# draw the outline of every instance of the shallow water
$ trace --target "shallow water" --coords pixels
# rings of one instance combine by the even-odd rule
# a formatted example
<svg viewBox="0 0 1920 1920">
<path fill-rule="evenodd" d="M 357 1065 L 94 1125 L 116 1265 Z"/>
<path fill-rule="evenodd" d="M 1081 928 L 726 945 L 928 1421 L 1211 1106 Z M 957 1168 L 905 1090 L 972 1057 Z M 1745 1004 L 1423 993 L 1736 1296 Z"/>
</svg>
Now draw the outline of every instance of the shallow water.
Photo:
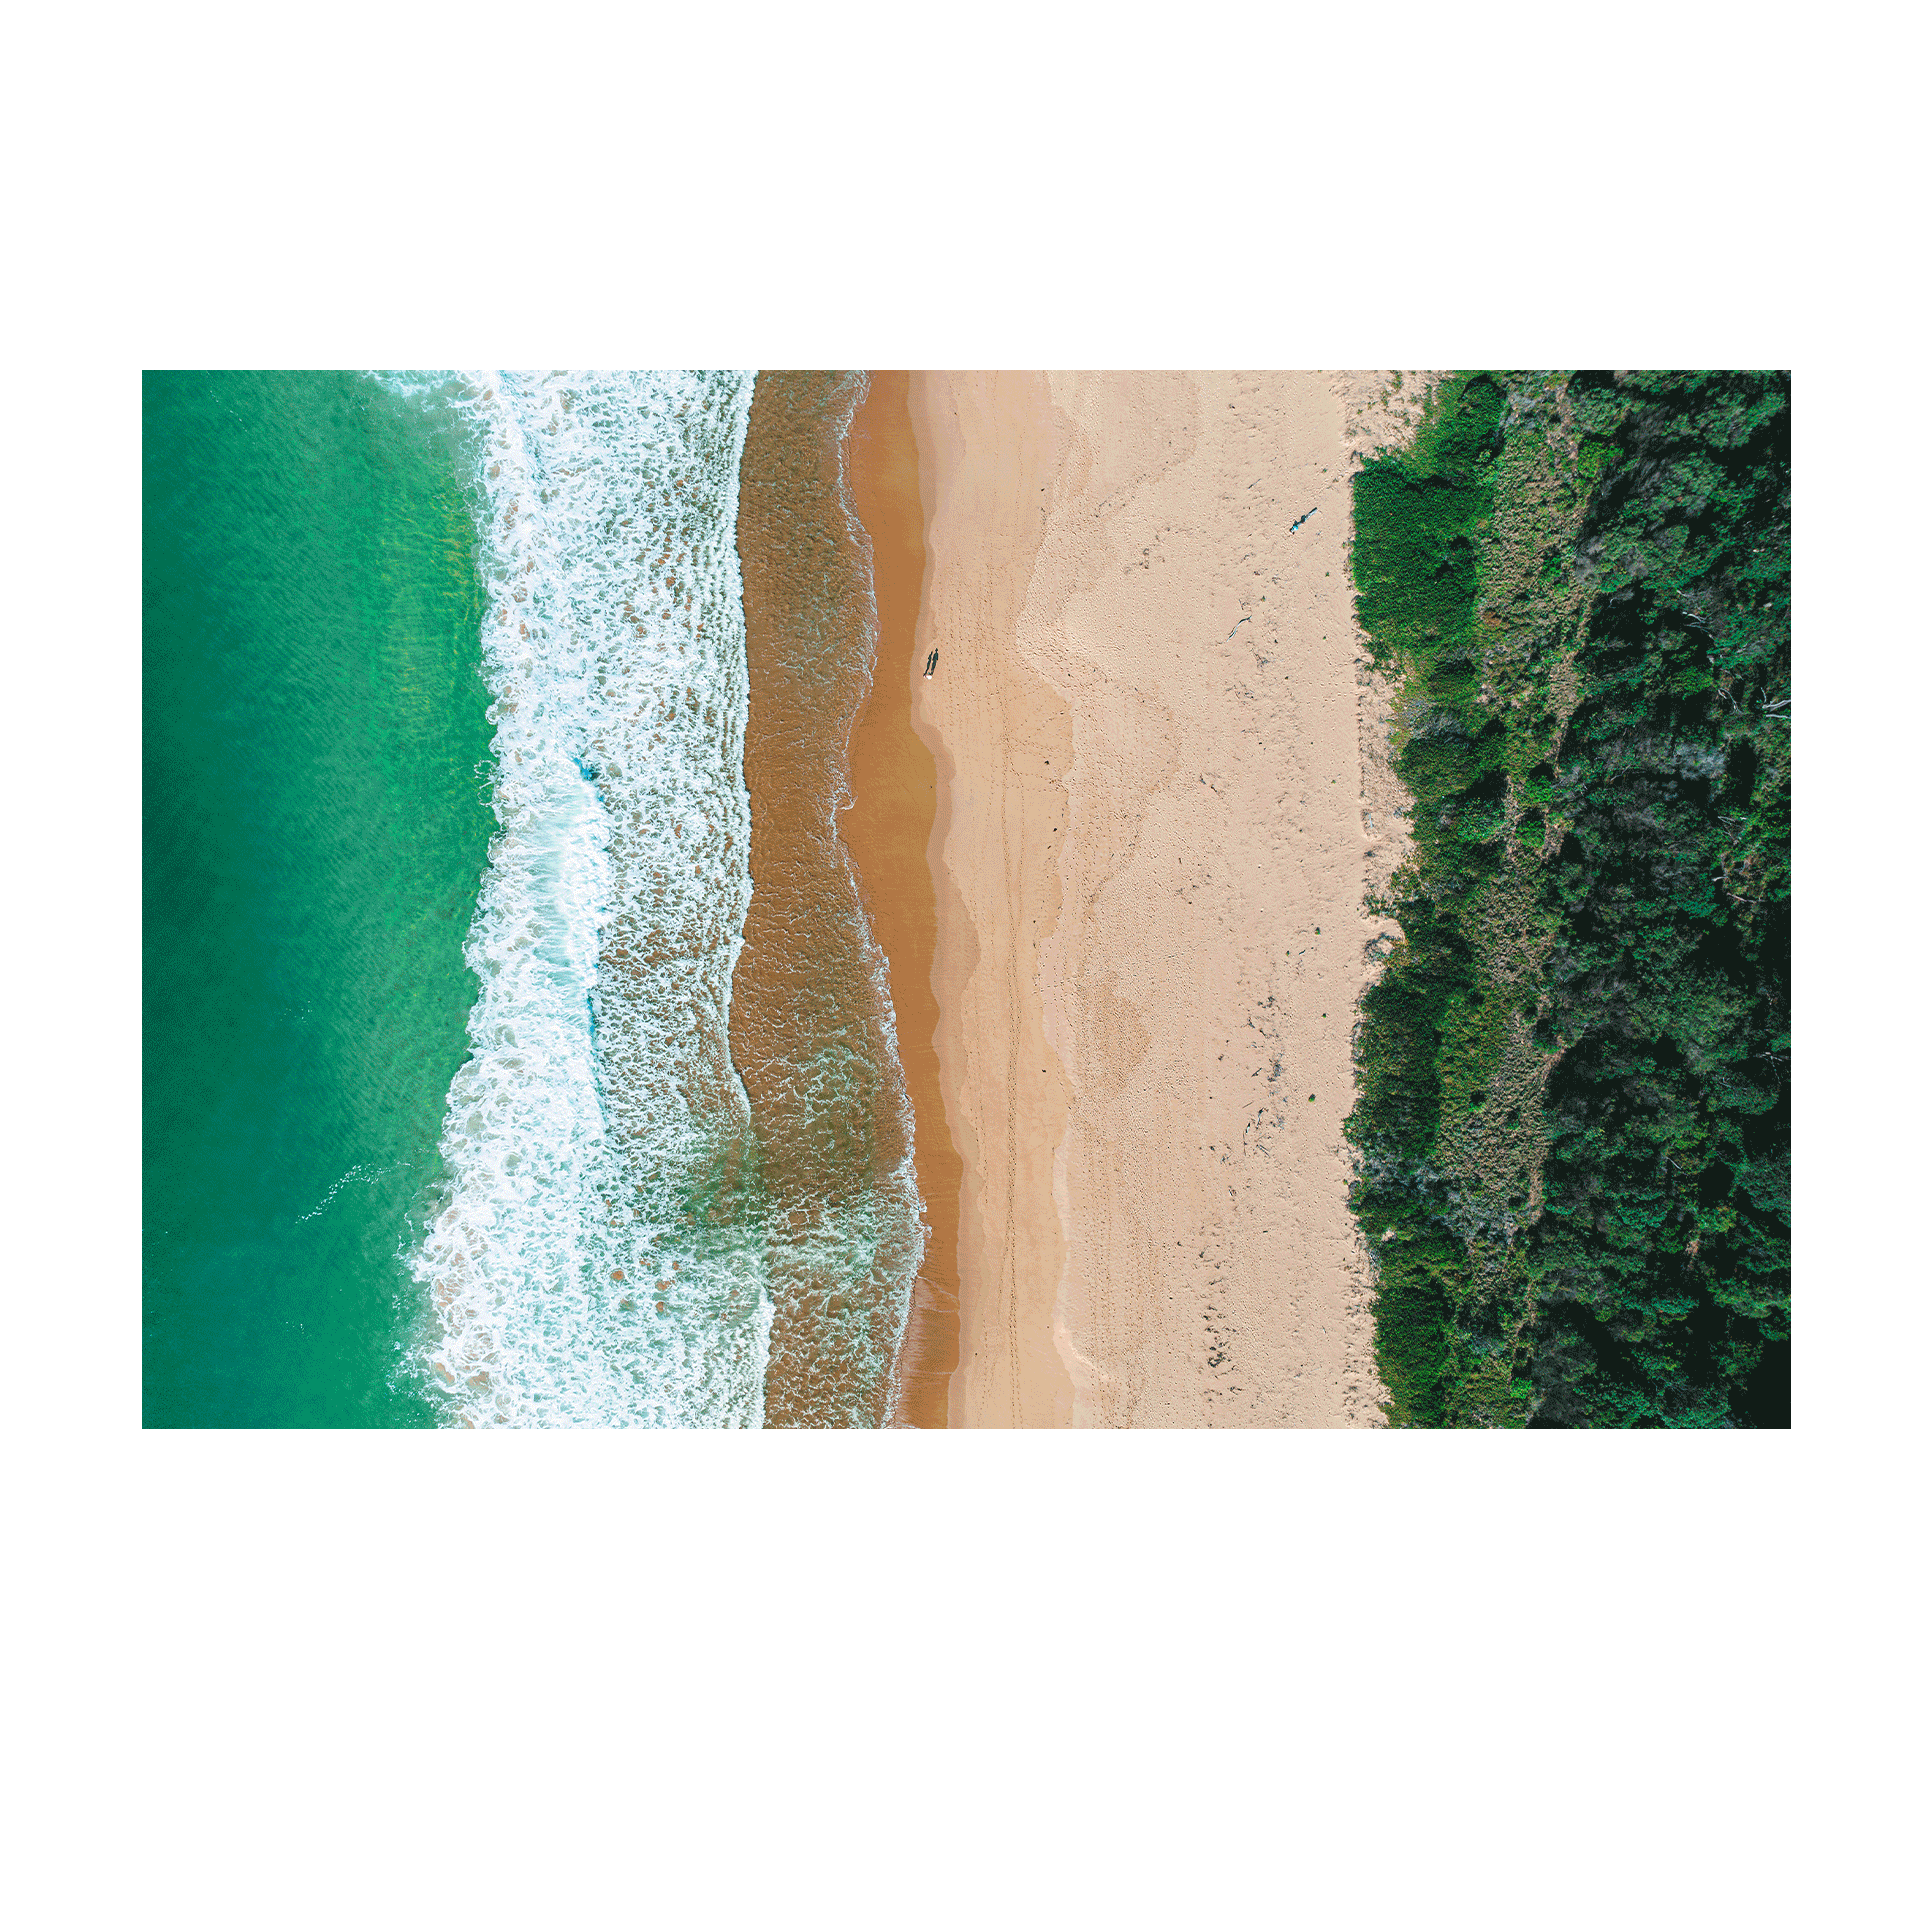
<svg viewBox="0 0 1920 1920">
<path fill-rule="evenodd" d="M 845 473 L 845 433 L 867 385 L 859 373 L 762 373 L 757 386 L 741 481 L 739 529 L 755 704 L 746 761 L 753 806 L 753 900 L 733 989 L 732 1048 L 753 1106 L 760 1171 L 774 1224 L 767 1269 L 776 1307 L 766 1392 L 769 1424 L 874 1426 L 892 1417 L 899 1390 L 898 1355 L 926 1233 L 913 1164 L 914 1116 L 900 1062 L 886 971 L 837 822 L 850 800 L 848 765 L 851 729 L 872 682 L 878 634 L 869 546 L 855 519 Z"/>
</svg>

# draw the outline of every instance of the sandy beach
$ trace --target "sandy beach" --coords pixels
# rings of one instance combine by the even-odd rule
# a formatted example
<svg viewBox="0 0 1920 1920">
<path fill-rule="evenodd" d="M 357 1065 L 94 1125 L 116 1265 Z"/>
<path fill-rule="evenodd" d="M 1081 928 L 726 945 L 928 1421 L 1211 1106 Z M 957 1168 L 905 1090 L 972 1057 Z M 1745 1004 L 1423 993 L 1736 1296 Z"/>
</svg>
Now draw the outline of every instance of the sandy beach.
<svg viewBox="0 0 1920 1920">
<path fill-rule="evenodd" d="M 959 1157 L 953 1282 L 933 1264 L 915 1297 L 902 1419 L 930 1425 L 947 1357 L 945 1423 L 957 1426 L 1379 1425 L 1363 1256 L 1345 1203 L 1353 1025 L 1383 924 L 1364 910 L 1398 858 L 1393 796 L 1380 783 L 1386 701 L 1362 666 L 1344 567 L 1350 467 L 1381 381 L 1333 374 L 914 374 L 876 391 L 865 416 L 892 449 L 895 532 L 875 531 L 876 577 L 919 600 L 908 669 L 912 725 L 933 767 L 931 984 L 940 1127 L 916 1088 L 916 1130 L 946 1133 Z M 924 566 L 898 531 L 907 438 L 917 466 Z M 888 943 L 905 1059 L 912 1016 L 896 939 Z"/>
<path fill-rule="evenodd" d="M 906 373 L 875 371 L 848 433 L 845 469 L 857 519 L 870 542 L 878 626 L 873 685 L 855 726 L 848 763 L 854 803 L 839 815 L 838 828 L 852 858 L 875 939 L 886 956 L 898 1047 L 914 1112 L 914 1171 L 926 1213 L 928 1239 L 914 1287 L 901 1362 L 898 1417 L 905 1425 L 948 1425 L 948 1386 L 958 1358 L 958 1231 L 961 1167 L 947 1123 L 934 1035 L 939 1012 L 932 988 L 937 906 L 927 850 L 934 826 L 938 781 L 934 754 L 913 721 L 912 702 L 922 671 L 915 650 L 924 579 L 924 522 L 916 445 L 909 421 Z"/>
</svg>

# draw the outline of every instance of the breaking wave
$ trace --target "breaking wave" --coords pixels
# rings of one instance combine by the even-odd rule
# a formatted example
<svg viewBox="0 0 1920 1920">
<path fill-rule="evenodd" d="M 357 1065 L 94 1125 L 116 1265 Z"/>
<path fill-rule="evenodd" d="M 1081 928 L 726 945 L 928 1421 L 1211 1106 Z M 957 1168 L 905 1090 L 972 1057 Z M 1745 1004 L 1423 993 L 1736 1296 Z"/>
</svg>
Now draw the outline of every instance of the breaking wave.
<svg viewBox="0 0 1920 1920">
<path fill-rule="evenodd" d="M 465 955 L 481 986 L 469 1023 L 472 1054 L 450 1086 L 442 1145 L 448 1184 L 413 1265 L 432 1309 L 419 1357 L 444 1396 L 449 1420 L 472 1425 L 759 1425 L 772 1314 L 747 1104 L 727 1053 L 728 993 L 748 902 L 748 800 L 741 766 L 748 691 L 734 514 L 753 377 L 742 373 L 488 374 L 409 380 L 403 388 L 464 414 L 475 448 L 497 831 Z"/>
</svg>

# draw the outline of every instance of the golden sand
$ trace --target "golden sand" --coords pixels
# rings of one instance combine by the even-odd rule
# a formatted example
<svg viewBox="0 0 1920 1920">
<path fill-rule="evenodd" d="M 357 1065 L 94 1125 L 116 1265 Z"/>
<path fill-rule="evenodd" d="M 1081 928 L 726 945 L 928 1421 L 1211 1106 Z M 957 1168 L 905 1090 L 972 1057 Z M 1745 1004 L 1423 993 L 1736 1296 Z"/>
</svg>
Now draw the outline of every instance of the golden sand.
<svg viewBox="0 0 1920 1920">
<path fill-rule="evenodd" d="M 919 453 L 926 561 L 914 656 L 941 649 L 935 677 L 910 676 L 913 720 L 938 769 L 931 857 L 938 929 L 932 967 L 941 1094 L 963 1167 L 958 1224 L 958 1353 L 949 1410 L 953 1425 L 1377 1425 L 1365 1258 L 1346 1205 L 1353 1027 L 1381 927 L 1363 904 L 1391 868 L 1397 829 L 1374 792 L 1379 702 L 1361 666 L 1347 577 L 1350 382 L 1331 374 L 913 374 L 907 400 Z"/>
<path fill-rule="evenodd" d="M 855 730 L 850 763 L 854 805 L 840 816 L 840 831 L 854 859 L 872 929 L 887 959 L 899 1048 L 915 1115 L 914 1163 L 930 1236 L 912 1300 L 903 1354 L 899 1419 L 913 1426 L 946 1426 L 948 1385 L 958 1353 L 957 1234 L 961 1166 L 948 1131 L 934 1040 L 938 1010 L 932 991 L 936 899 L 926 851 L 934 828 L 937 780 L 933 755 L 912 724 L 912 699 L 924 668 L 915 648 L 925 560 L 917 449 L 908 415 L 906 374 L 876 371 L 848 438 L 848 473 L 858 519 L 872 543 L 874 584 L 880 627 L 873 686 Z"/>
</svg>

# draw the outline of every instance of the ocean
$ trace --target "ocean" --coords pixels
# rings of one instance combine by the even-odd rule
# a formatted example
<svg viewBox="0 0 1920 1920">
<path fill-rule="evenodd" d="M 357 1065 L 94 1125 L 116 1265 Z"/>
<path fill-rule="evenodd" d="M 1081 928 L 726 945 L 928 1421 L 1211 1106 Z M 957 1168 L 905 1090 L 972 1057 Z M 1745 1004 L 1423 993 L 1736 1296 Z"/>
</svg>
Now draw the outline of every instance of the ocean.
<svg viewBox="0 0 1920 1920">
<path fill-rule="evenodd" d="M 832 689 L 804 755 L 775 755 L 752 797 L 745 777 L 753 710 L 738 524 L 754 377 L 706 374 L 155 375 L 146 384 L 146 1421 L 158 1425 L 880 1425 L 894 1416 L 899 1341 L 923 1232 L 886 983 L 844 851 L 820 861 L 757 942 L 798 1011 L 774 1052 L 734 1025 L 733 993 L 753 896 L 756 822 L 769 846 L 826 831 L 845 792 L 846 734 L 873 667 L 872 584 L 842 486 L 816 489 L 785 614 L 756 635 L 756 659 Z M 857 375 L 822 388 L 822 460 L 831 468 L 860 388 Z"/>
<path fill-rule="evenodd" d="M 457 421 L 344 374 L 150 374 L 145 381 L 143 442 L 144 1416 L 148 1425 L 430 1425 L 437 1413 L 407 1360 L 420 1314 L 405 1260 L 425 1224 L 449 1085 L 463 1055 L 475 984 L 462 959 L 493 827 L 473 521 L 462 486 L 468 455 Z"/>
</svg>

